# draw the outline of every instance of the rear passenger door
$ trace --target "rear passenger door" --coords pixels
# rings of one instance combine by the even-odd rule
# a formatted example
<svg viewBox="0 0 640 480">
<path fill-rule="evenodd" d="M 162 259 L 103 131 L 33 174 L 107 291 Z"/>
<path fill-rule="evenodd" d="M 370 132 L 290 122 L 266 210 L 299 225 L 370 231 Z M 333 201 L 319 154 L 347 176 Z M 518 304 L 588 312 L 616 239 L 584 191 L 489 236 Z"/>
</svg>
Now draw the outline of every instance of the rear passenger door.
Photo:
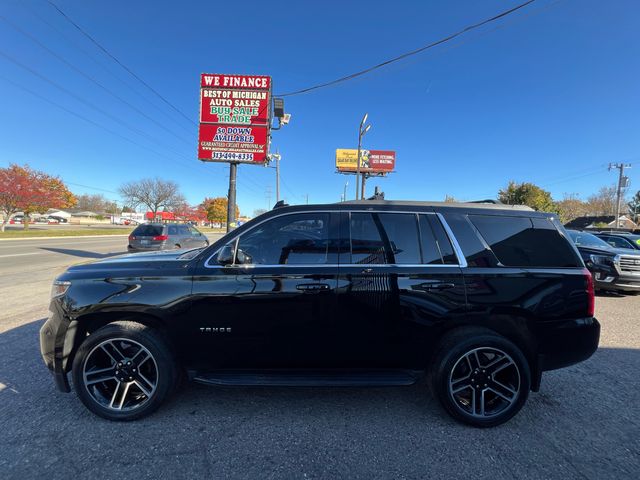
<svg viewBox="0 0 640 480">
<path fill-rule="evenodd" d="M 349 245 L 349 251 L 341 255 L 338 279 L 338 314 L 336 318 L 341 334 L 334 347 L 343 366 L 355 368 L 424 368 L 435 330 L 458 315 L 463 315 L 466 307 L 465 291 L 458 260 L 439 217 L 432 213 L 378 212 L 355 212 L 343 213 L 341 232 Z"/>
</svg>

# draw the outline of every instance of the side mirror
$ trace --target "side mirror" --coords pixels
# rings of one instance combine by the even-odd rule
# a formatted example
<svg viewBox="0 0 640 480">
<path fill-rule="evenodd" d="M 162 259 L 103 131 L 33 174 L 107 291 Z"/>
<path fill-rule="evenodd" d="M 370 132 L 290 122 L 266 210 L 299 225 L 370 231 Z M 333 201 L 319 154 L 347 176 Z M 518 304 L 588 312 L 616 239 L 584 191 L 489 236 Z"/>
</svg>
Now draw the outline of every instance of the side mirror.
<svg viewBox="0 0 640 480">
<path fill-rule="evenodd" d="M 251 264 L 253 263 L 252 256 L 246 253 L 239 249 L 238 250 L 236 254 L 236 263 L 239 264 Z"/>
<path fill-rule="evenodd" d="M 234 244 L 227 244 L 220 250 L 217 256 L 217 262 L 221 265 L 225 266 L 233 264 L 234 258 Z"/>
</svg>

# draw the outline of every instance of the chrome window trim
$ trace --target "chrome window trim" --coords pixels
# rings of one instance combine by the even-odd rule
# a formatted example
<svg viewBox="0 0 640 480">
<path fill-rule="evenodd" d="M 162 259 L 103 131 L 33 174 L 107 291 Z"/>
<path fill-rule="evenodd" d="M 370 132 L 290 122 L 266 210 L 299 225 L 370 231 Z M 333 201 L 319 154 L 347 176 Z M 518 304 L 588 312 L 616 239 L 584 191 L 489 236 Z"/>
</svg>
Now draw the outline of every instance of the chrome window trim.
<svg viewBox="0 0 640 480">
<path fill-rule="evenodd" d="M 288 215 L 315 213 L 348 213 L 350 218 L 350 213 L 369 213 L 373 212 L 380 213 L 406 214 L 419 215 L 436 215 L 440 221 L 453 247 L 455 253 L 458 259 L 458 264 L 354 264 L 350 263 L 340 264 L 287 264 L 263 265 L 255 264 L 240 266 L 233 265 L 227 268 L 251 269 L 276 268 L 290 267 L 295 268 L 327 268 L 348 267 L 373 268 L 371 267 L 394 268 L 429 268 L 456 267 L 460 268 L 467 267 L 466 259 L 452 231 L 441 213 L 425 211 L 423 212 L 400 210 L 386 211 L 369 207 L 362 210 L 358 209 L 338 209 L 303 211 L 285 212 L 263 220 L 258 223 L 248 230 L 237 236 L 223 246 L 223 247 L 231 243 L 235 243 L 234 254 L 234 260 L 240 238 L 264 223 L 271 220 Z M 216 264 L 210 264 L 211 259 L 220 252 L 220 248 L 205 260 L 204 267 L 209 269 L 226 267 Z"/>
<path fill-rule="evenodd" d="M 466 268 L 468 265 L 464 254 L 457 240 L 450 227 L 441 213 L 437 212 L 436 211 L 436 215 L 440 221 L 454 249 L 456 255 L 458 259 L 458 264 L 460 268 Z"/>
</svg>

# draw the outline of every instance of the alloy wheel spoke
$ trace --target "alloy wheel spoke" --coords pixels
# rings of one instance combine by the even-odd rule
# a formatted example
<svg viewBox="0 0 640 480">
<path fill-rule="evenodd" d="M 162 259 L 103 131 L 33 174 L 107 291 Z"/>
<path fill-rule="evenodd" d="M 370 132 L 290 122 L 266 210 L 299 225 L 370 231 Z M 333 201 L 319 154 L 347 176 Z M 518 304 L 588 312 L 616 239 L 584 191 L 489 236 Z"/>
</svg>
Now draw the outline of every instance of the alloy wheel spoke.
<svg viewBox="0 0 640 480">
<path fill-rule="evenodd" d="M 479 357 L 477 351 L 474 350 L 473 352 L 469 352 L 466 356 L 467 361 L 471 370 L 473 370 L 477 368 L 481 368 L 481 365 Z"/>
<path fill-rule="evenodd" d="M 470 375 L 465 376 L 456 380 L 452 380 L 450 385 L 451 391 L 454 395 L 455 394 L 466 389 L 471 387 L 470 382 Z"/>
<path fill-rule="evenodd" d="M 120 391 L 124 388 L 122 382 L 118 381 L 115 388 L 110 401 L 109 406 L 110 408 L 114 408 L 114 404 L 118 396 Z"/>
<path fill-rule="evenodd" d="M 84 373 L 85 379 L 85 384 L 88 386 L 93 384 L 115 379 L 115 369 L 113 366 L 107 367 L 109 368 L 95 369 Z"/>
<path fill-rule="evenodd" d="M 492 375 L 497 373 L 513 364 L 513 362 L 508 356 L 504 356 L 490 363 L 486 368 Z"/>
<path fill-rule="evenodd" d="M 494 393 L 508 402 L 511 403 L 513 402 L 518 392 L 514 390 L 501 383 L 494 380 L 490 384 L 488 389 Z"/>
<path fill-rule="evenodd" d="M 146 389 L 152 391 L 156 388 L 155 384 L 142 374 L 142 372 L 138 372 L 138 381 L 143 384 Z"/>
<path fill-rule="evenodd" d="M 138 381 L 139 380 L 134 380 L 133 383 L 134 384 L 141 390 L 143 394 L 147 396 L 148 398 L 150 397 L 152 392 L 142 385 L 142 382 Z"/>
</svg>

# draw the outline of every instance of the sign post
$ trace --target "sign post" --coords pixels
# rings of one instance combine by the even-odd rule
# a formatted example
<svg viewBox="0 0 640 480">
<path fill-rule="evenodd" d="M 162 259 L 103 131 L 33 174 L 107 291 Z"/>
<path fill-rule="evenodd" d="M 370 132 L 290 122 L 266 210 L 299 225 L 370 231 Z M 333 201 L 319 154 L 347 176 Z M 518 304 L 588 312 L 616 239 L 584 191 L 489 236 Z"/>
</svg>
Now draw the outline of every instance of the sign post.
<svg viewBox="0 0 640 480">
<path fill-rule="evenodd" d="M 205 162 L 222 162 L 230 165 L 227 219 L 227 231 L 231 230 L 231 224 L 235 222 L 236 204 L 236 187 L 237 169 L 239 163 L 262 165 L 268 162 L 269 152 L 271 117 L 271 77 L 258 75 L 202 74 L 200 92 L 200 119 L 198 141 L 198 159 Z"/>
</svg>

